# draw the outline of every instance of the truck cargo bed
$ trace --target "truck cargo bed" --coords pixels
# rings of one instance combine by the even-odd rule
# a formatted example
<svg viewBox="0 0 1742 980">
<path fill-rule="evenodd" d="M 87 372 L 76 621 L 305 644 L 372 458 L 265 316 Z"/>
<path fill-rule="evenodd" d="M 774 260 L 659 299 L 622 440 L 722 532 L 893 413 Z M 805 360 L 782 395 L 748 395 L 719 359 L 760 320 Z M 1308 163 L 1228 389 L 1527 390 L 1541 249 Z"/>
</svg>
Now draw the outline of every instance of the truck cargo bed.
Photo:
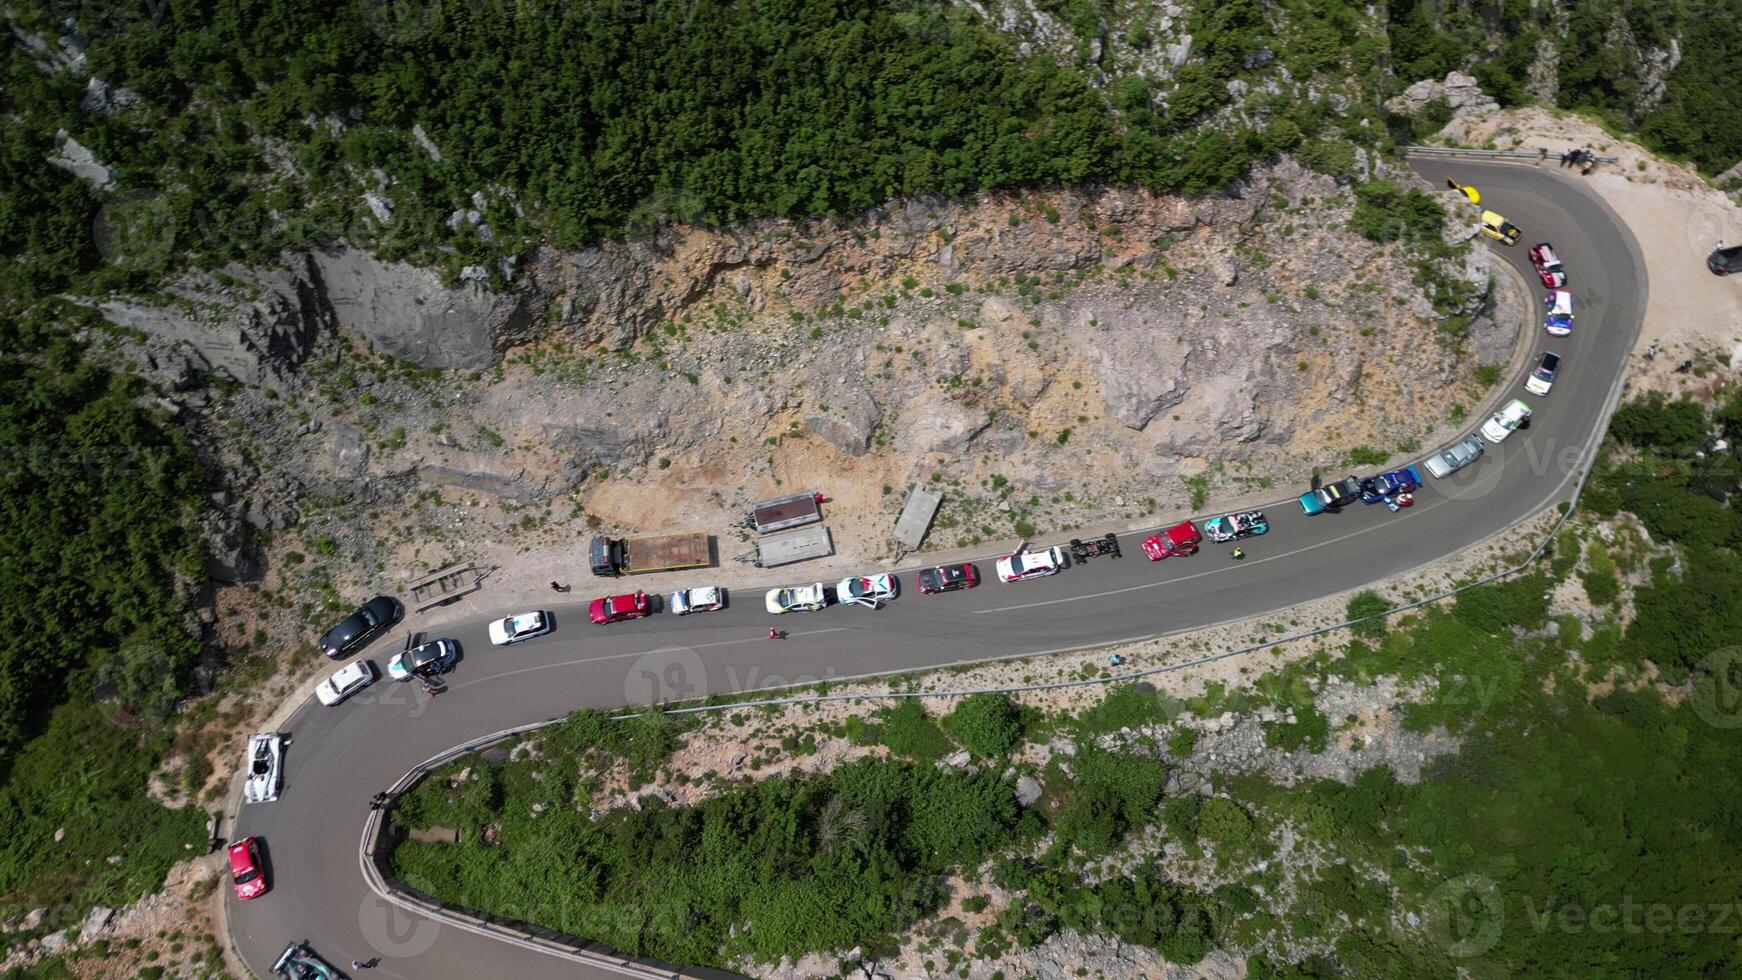
<svg viewBox="0 0 1742 980">
<path fill-rule="evenodd" d="M 832 542 L 827 526 L 819 526 L 790 532 L 762 539 L 756 542 L 759 566 L 771 567 L 808 559 L 823 557 L 832 554 Z"/>
<path fill-rule="evenodd" d="M 752 522 L 757 533 L 769 533 L 820 521 L 822 517 L 816 495 L 812 490 L 798 493 L 753 504 Z"/>
<path fill-rule="evenodd" d="M 712 564 L 711 537 L 704 533 L 687 533 L 671 535 L 627 538 L 622 542 L 624 557 L 622 572 L 632 574 L 708 566 Z"/>
</svg>

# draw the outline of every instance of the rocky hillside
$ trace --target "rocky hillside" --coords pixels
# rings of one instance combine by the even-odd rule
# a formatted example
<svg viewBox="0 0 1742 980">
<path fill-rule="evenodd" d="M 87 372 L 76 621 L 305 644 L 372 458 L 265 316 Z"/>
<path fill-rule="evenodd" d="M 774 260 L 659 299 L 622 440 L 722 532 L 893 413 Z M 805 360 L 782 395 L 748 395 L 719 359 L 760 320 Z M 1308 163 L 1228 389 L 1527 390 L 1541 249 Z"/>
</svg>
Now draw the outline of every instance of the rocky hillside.
<svg viewBox="0 0 1742 980">
<path fill-rule="evenodd" d="M 1203 507 L 1205 497 L 1279 496 L 1314 470 L 1416 449 L 1446 418 L 1447 398 L 1420 399 L 1419 392 L 1468 389 L 1473 367 L 1509 357 L 1522 311 L 1495 315 L 1486 250 L 1464 249 L 1437 274 L 1468 289 L 1461 316 L 1435 314 L 1408 254 L 1347 232 L 1354 195 L 1332 179 L 1284 162 L 1223 196 L 1187 198 L 1123 189 L 989 196 L 971 202 L 909 201 L 849 221 L 761 222 L 727 232 L 687 227 L 580 251 L 542 250 L 525 266 L 519 288 L 498 294 L 475 282 L 443 287 L 430 273 L 339 249 L 286 256 L 271 266 L 186 275 L 158 297 L 110 296 L 99 307 L 122 330 L 110 344 L 146 367 L 235 481 L 211 538 L 221 579 L 249 581 L 264 571 L 262 543 L 316 558 L 338 554 L 347 578 L 521 551 L 533 540 L 570 541 L 591 527 L 723 529 L 749 501 L 798 484 L 828 491 L 840 550 L 866 561 L 887 554 L 890 516 L 911 482 L 940 483 L 950 492 L 931 545 L 943 547 Z M 1454 219 L 1447 234 L 1468 237 L 1467 221 Z"/>
</svg>

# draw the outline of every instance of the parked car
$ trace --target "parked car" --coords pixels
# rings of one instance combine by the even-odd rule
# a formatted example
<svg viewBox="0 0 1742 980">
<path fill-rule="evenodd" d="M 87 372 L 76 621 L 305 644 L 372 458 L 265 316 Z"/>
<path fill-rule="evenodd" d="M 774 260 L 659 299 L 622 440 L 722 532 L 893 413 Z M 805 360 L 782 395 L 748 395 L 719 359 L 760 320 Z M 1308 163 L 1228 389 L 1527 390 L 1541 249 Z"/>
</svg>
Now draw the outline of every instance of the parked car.
<svg viewBox="0 0 1742 980">
<path fill-rule="evenodd" d="M 488 630 L 491 641 L 494 645 L 509 645 L 549 633 L 553 627 L 553 619 L 547 612 L 535 610 L 529 612 L 513 615 L 491 623 Z"/>
<path fill-rule="evenodd" d="M 289 980 L 347 980 L 343 974 L 323 959 L 305 942 L 290 942 L 273 965 L 273 972 Z"/>
<path fill-rule="evenodd" d="M 366 645 L 376 637 L 397 623 L 403 614 L 403 606 L 391 597 L 377 595 L 325 633 L 320 642 L 323 653 L 332 660 L 342 658 Z"/>
<path fill-rule="evenodd" d="M 1361 485 L 1361 498 L 1364 503 L 1369 505 L 1383 502 L 1407 494 L 1412 494 L 1420 487 L 1422 480 L 1414 464 L 1402 468 L 1364 479 Z"/>
<path fill-rule="evenodd" d="M 1520 230 L 1496 212 L 1484 210 L 1481 216 L 1481 234 L 1509 246 L 1515 246 L 1519 241 L 1521 234 Z"/>
<path fill-rule="evenodd" d="M 1482 426 L 1481 433 L 1490 443 L 1500 444 L 1515 430 L 1527 424 L 1531 417 L 1532 411 L 1528 404 L 1519 399 L 1514 399 L 1499 410 Z"/>
<path fill-rule="evenodd" d="M 1298 501 L 1307 515 L 1312 516 L 1327 511 L 1335 512 L 1361 496 L 1362 480 L 1352 475 L 1343 480 L 1322 486 L 1299 496 Z"/>
<path fill-rule="evenodd" d="M 789 587 L 770 590 L 765 597 L 765 607 L 768 612 L 776 615 L 796 611 L 800 612 L 821 610 L 828 605 L 828 593 L 821 582 L 809 585 Z"/>
<path fill-rule="evenodd" d="M 1228 514 L 1206 520 L 1203 526 L 1204 533 L 1214 542 L 1224 543 L 1238 539 L 1265 534 L 1268 530 L 1267 519 L 1262 511 L 1251 511 Z"/>
<path fill-rule="evenodd" d="M 1033 578 L 1049 576 L 1058 573 L 1066 562 L 1063 549 L 1057 546 L 1039 551 L 1025 551 L 1000 557 L 995 564 L 1000 581 L 1012 583 Z"/>
<path fill-rule="evenodd" d="M 317 697 L 322 704 L 329 706 L 337 705 L 358 691 L 372 683 L 376 678 L 375 668 L 368 660 L 359 660 L 340 669 L 317 687 Z"/>
<path fill-rule="evenodd" d="M 1564 287 L 1568 281 L 1568 276 L 1560 259 L 1550 243 L 1540 243 L 1529 248 L 1529 258 L 1545 288 L 1556 289 Z"/>
<path fill-rule="evenodd" d="M 1187 556 L 1197 553 L 1203 536 L 1190 521 L 1183 521 L 1144 539 L 1141 546 L 1146 556 L 1154 562 L 1175 556 Z"/>
<path fill-rule="evenodd" d="M 702 587 L 671 592 L 667 597 L 667 607 L 670 612 L 680 616 L 698 612 L 714 611 L 724 608 L 726 601 L 726 593 L 724 589 L 716 587 Z"/>
<path fill-rule="evenodd" d="M 916 582 L 921 594 L 929 595 L 974 588 L 978 583 L 978 570 L 972 563 L 960 563 L 924 569 L 917 573 Z"/>
<path fill-rule="evenodd" d="M 1423 462 L 1430 474 L 1437 478 L 1444 478 L 1468 465 L 1483 454 L 1484 447 L 1480 439 L 1475 435 L 1471 435 L 1428 458 Z"/>
<path fill-rule="evenodd" d="M 250 836 L 231 843 L 227 848 L 227 854 L 233 888 L 238 899 L 245 901 L 255 898 L 268 891 L 268 882 L 259 855 L 257 838 Z"/>
<path fill-rule="evenodd" d="M 1742 271 L 1742 245 L 1724 247 L 1720 245 L 1712 249 L 1707 258 L 1708 269 L 1714 274 L 1722 276 Z"/>
<path fill-rule="evenodd" d="M 282 787 L 282 753 L 284 738 L 279 732 L 253 734 L 249 739 L 247 753 L 247 774 L 244 787 L 244 803 L 275 802 Z"/>
<path fill-rule="evenodd" d="M 836 590 L 837 601 L 842 604 L 859 605 L 875 609 L 896 597 L 898 586 L 894 576 L 887 573 L 878 573 L 874 575 L 845 578 L 838 584 Z"/>
<path fill-rule="evenodd" d="M 1560 361 L 1559 355 L 1552 352 L 1545 352 L 1540 356 L 1539 362 L 1525 382 L 1525 390 L 1539 396 L 1546 396 L 1550 391 L 1555 380 Z"/>
<path fill-rule="evenodd" d="M 645 617 L 650 614 L 650 604 L 644 591 L 638 590 L 634 593 L 596 598 L 589 604 L 589 618 L 595 625 L 602 625 Z"/>
<path fill-rule="evenodd" d="M 1545 297 L 1545 315 L 1544 326 L 1547 333 L 1553 336 L 1566 336 L 1572 333 L 1574 316 L 1571 293 L 1563 289 L 1550 290 Z"/>
<path fill-rule="evenodd" d="M 408 641 L 407 648 L 394 655 L 388 664 L 388 674 L 393 680 L 404 681 L 419 675 L 425 676 L 447 673 L 458 659 L 459 651 L 454 640 L 444 638 L 412 647 Z"/>
</svg>

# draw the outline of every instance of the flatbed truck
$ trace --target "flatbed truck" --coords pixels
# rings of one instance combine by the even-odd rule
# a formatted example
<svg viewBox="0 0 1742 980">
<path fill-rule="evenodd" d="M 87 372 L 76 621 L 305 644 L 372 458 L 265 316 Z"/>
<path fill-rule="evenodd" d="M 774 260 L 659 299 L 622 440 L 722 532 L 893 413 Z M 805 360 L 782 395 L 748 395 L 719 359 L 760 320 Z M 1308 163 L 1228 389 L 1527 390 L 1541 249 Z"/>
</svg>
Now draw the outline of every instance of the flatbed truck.
<svg viewBox="0 0 1742 980">
<path fill-rule="evenodd" d="M 683 533 L 666 535 L 617 538 L 598 536 L 593 539 L 589 549 L 590 567 L 594 576 L 613 576 L 706 567 L 713 564 L 712 537 L 705 533 Z"/>
</svg>

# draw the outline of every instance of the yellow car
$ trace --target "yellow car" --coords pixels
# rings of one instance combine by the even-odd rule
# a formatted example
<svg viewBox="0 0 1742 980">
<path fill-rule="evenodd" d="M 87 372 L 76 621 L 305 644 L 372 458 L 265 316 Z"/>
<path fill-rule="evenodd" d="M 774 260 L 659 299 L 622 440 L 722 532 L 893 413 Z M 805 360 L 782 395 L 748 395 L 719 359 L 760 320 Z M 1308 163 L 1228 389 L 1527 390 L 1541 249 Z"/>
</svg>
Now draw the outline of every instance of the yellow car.
<svg viewBox="0 0 1742 980">
<path fill-rule="evenodd" d="M 1484 210 L 1481 217 L 1481 233 L 1487 237 L 1499 241 L 1508 246 L 1516 246 L 1521 236 L 1520 230 L 1496 212 Z"/>
</svg>

